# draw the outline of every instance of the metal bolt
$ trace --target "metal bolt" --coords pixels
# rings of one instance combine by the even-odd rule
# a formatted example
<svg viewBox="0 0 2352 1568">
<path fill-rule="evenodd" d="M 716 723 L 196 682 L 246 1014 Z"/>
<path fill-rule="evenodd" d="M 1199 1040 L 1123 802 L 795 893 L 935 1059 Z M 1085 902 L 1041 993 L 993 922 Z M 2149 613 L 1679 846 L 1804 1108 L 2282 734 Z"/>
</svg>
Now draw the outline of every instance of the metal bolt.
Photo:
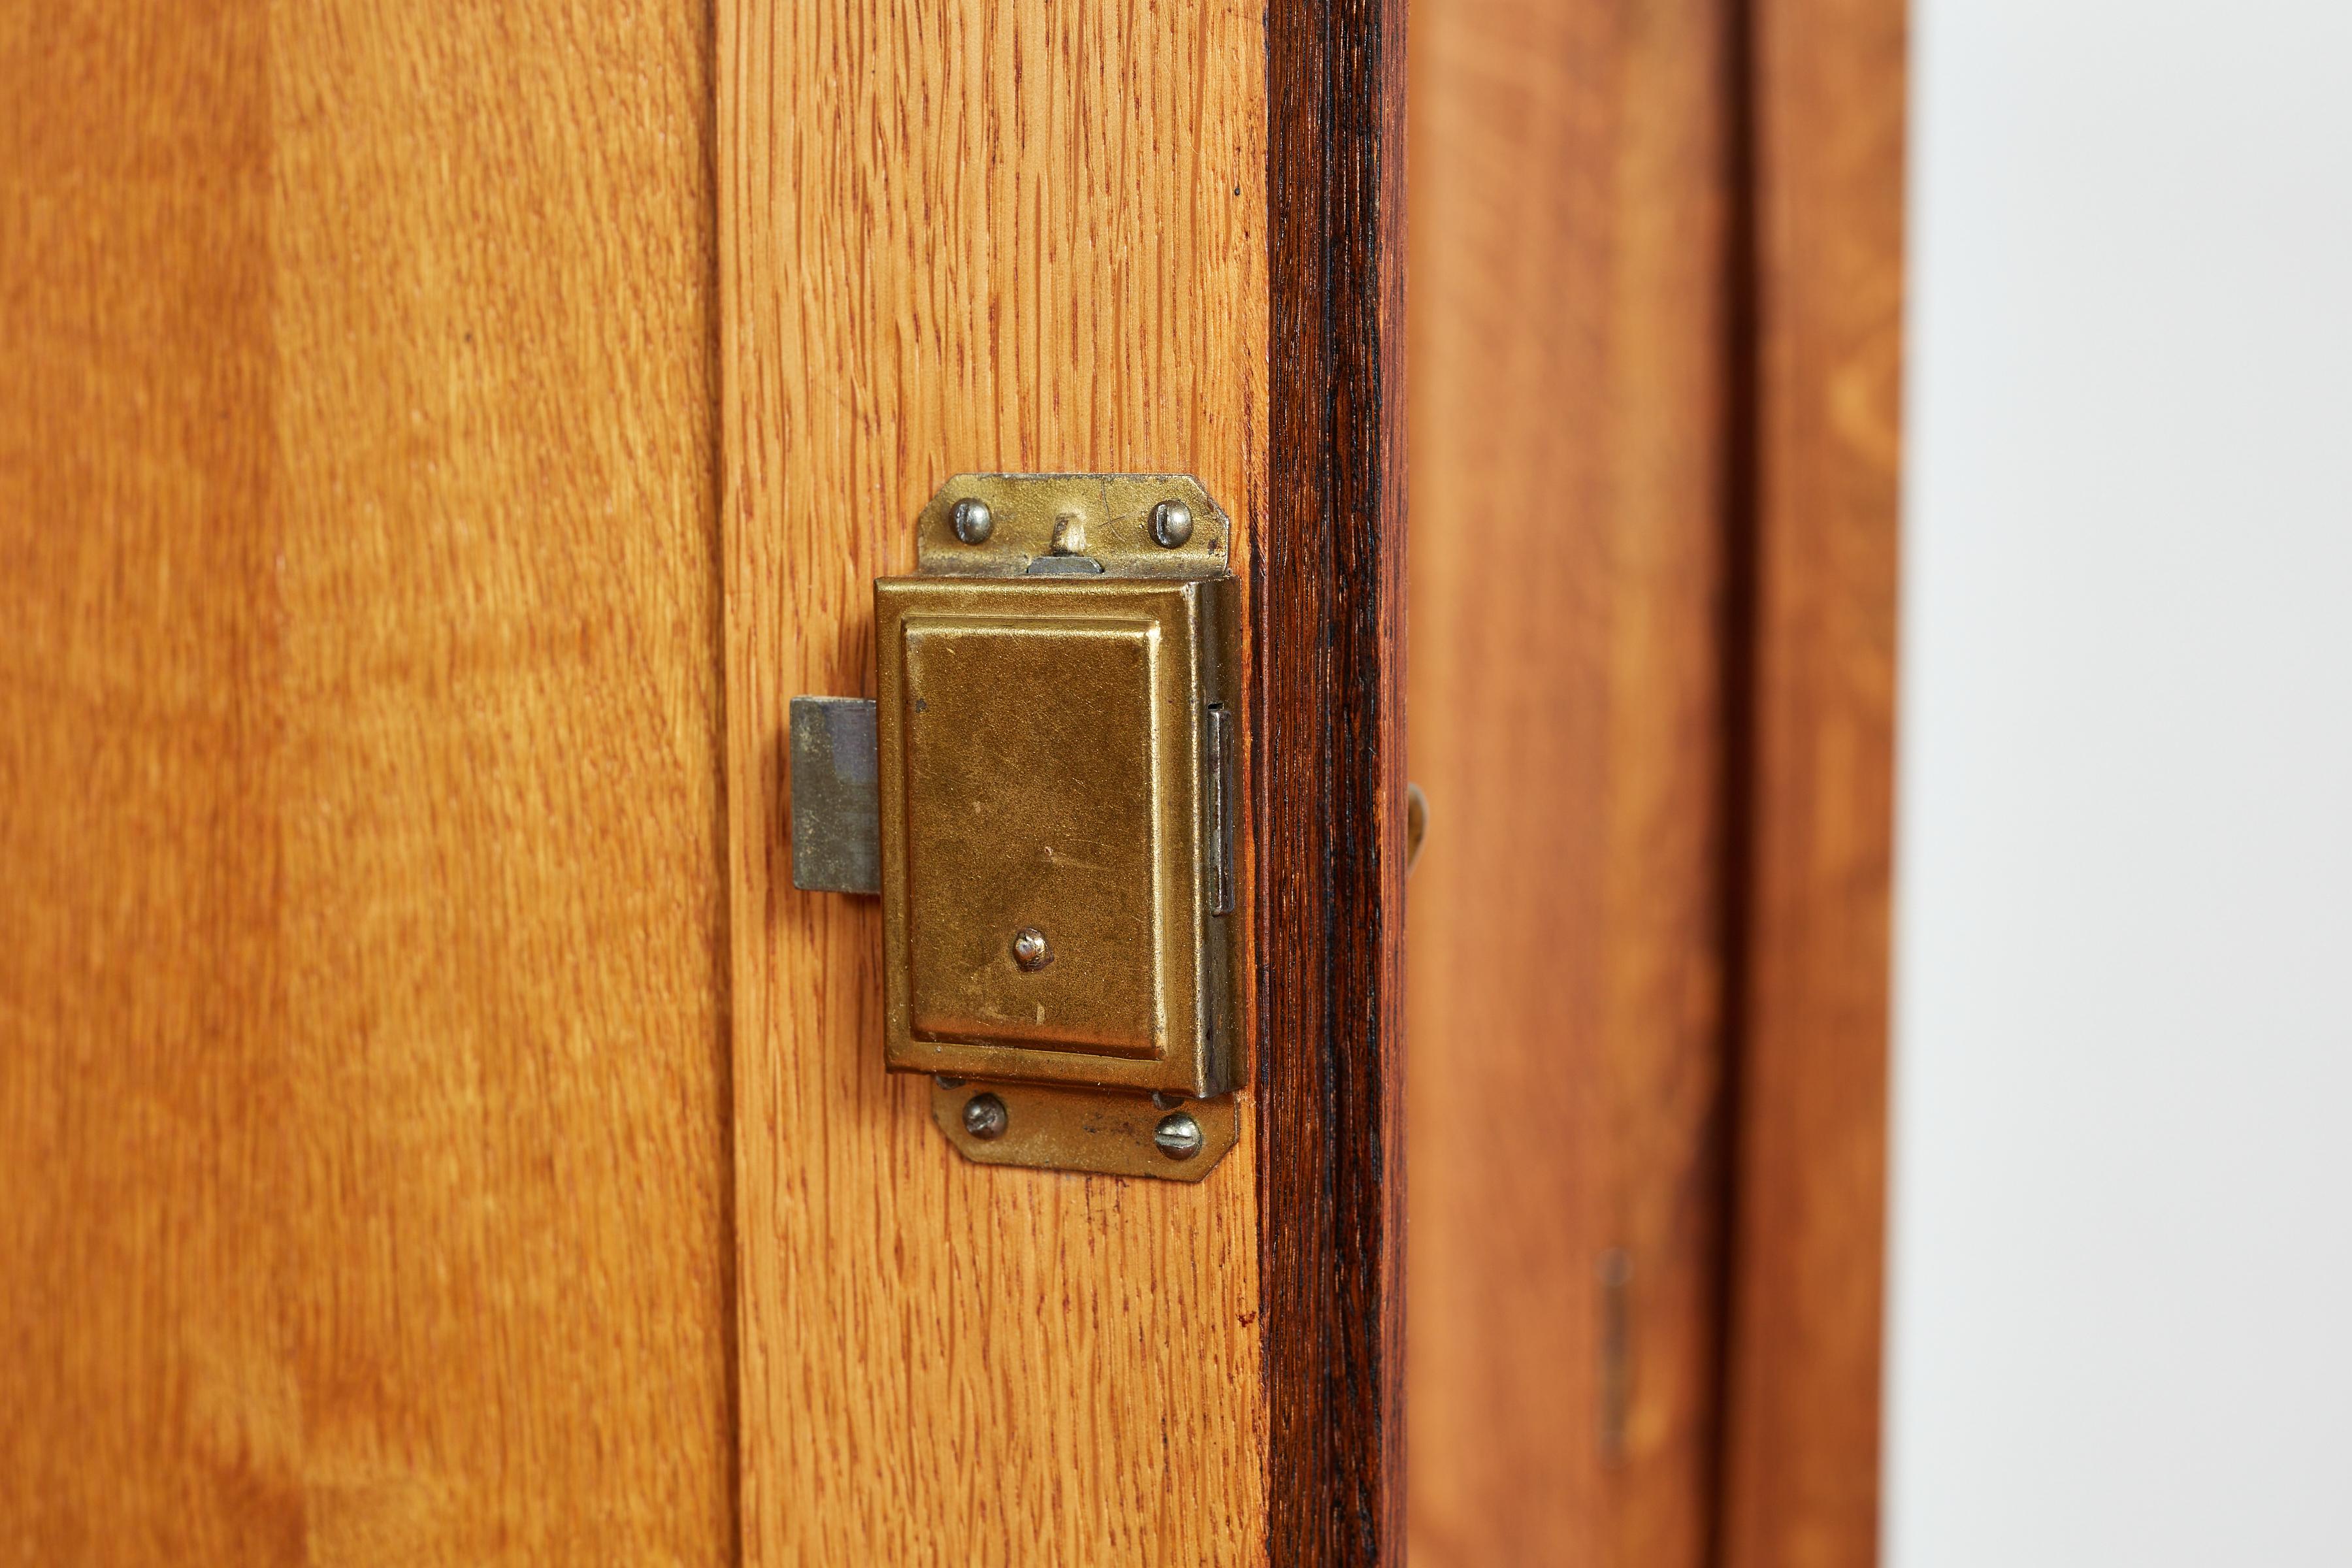
<svg viewBox="0 0 2352 1568">
<path fill-rule="evenodd" d="M 1024 928 L 1015 934 L 1011 944 L 1012 956 L 1022 970 L 1033 973 L 1042 969 L 1051 963 L 1054 957 L 1044 931 L 1033 926 Z"/>
<path fill-rule="evenodd" d="M 951 515 L 953 529 L 958 538 L 964 543 L 977 545 L 988 540 L 992 532 L 993 525 L 992 513 L 985 503 L 976 499 L 967 498 L 955 502 Z"/>
<path fill-rule="evenodd" d="M 1197 1121 L 1190 1113 L 1178 1112 L 1162 1118 L 1155 1129 L 1154 1142 L 1162 1153 L 1171 1160 L 1181 1161 L 1192 1158 L 1201 1150 L 1203 1136 Z"/>
<path fill-rule="evenodd" d="M 1170 500 L 1158 504 L 1151 514 L 1150 531 L 1155 542 L 1163 547 L 1178 548 L 1189 541 L 1193 531 L 1193 517 L 1190 507 L 1182 500 Z"/>
<path fill-rule="evenodd" d="M 1007 1128 L 1009 1118 L 1005 1104 L 995 1094 L 983 1092 L 971 1098 L 963 1108 L 962 1120 L 968 1133 L 978 1140 L 991 1141 L 1002 1136 Z"/>
</svg>

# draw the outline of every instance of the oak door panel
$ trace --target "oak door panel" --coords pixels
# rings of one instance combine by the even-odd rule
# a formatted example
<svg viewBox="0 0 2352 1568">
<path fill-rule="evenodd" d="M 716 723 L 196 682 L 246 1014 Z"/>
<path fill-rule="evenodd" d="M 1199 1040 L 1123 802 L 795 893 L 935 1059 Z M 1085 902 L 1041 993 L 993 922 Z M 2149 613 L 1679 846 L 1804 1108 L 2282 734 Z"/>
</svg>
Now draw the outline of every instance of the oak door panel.
<svg viewBox="0 0 2352 1568">
<path fill-rule="evenodd" d="M 874 900 L 793 890 L 784 827 L 786 704 L 794 694 L 873 695 L 871 578 L 912 570 L 911 519 L 943 480 L 962 470 L 1192 471 L 1236 520 L 1235 569 L 1244 576 L 1266 487 L 1264 40 L 1257 7 L 1217 0 L 1176 5 L 726 0 L 719 24 L 730 811 L 743 1353 L 740 1407 L 746 1562 L 1259 1562 L 1266 1512 L 1254 1100 L 1244 1096 L 1242 1143 L 1199 1185 L 969 1165 L 931 1125 L 928 1080 L 886 1076 L 880 1057 L 879 912 Z"/>
<path fill-rule="evenodd" d="M 10 1420 L 0 1444 L 0 1559 L 38 1563 L 726 1562 L 735 1550 L 721 824 L 708 29 L 690 8 L 530 0 L 495 14 L 379 6 L 86 3 L 25 8 L 0 41 L 0 572 L 12 626 L 0 644 L 0 1338 L 12 1347 Z"/>
</svg>

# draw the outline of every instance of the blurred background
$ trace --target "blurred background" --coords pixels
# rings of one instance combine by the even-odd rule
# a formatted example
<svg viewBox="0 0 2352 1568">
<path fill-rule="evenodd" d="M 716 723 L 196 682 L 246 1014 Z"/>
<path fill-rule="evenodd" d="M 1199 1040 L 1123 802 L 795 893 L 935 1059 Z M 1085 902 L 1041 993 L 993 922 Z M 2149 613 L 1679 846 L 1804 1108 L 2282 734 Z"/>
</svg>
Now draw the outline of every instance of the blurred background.
<svg viewBox="0 0 2352 1568">
<path fill-rule="evenodd" d="M 2019 1568 L 2352 1561 L 2352 8 L 2314 0 L 1788 0 L 1725 6 L 1423 0 L 1413 10 L 1412 750 L 1433 823 L 1412 889 L 1409 1445 L 1414 1562 Z"/>
<path fill-rule="evenodd" d="M 2314 1 L 1920 0 L 1915 5 L 1896 883 L 1885 1540 L 1892 1565 L 2328 1563 L 2352 1558 L 2352 8 Z"/>
</svg>

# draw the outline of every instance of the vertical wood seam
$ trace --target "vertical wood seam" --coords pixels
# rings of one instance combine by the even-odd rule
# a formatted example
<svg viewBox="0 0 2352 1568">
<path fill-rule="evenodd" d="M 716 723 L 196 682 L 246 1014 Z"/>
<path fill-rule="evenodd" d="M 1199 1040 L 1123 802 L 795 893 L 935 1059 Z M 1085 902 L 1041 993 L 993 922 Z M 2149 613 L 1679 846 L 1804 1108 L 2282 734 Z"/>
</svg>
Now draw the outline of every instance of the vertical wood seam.
<svg viewBox="0 0 2352 1568">
<path fill-rule="evenodd" d="M 1268 33 L 1268 161 L 1272 328 L 1270 490 L 1265 539 L 1257 559 L 1260 924 L 1261 1257 L 1269 1405 L 1268 1560 L 1280 1564 L 1385 1563 L 1402 1556 L 1401 985 L 1404 479 L 1402 437 L 1404 36 L 1402 0 L 1302 0 L 1273 8 Z"/>
</svg>

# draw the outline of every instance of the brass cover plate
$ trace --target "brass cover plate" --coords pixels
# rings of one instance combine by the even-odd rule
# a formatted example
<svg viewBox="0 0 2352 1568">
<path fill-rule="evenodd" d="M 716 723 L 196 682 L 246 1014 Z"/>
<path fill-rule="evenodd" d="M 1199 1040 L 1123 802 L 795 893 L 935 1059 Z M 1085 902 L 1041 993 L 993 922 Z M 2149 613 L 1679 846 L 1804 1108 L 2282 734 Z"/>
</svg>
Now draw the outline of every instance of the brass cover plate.
<svg viewBox="0 0 2352 1568">
<path fill-rule="evenodd" d="M 1198 480 L 1186 475 L 1011 474 L 971 473 L 950 479 L 927 504 L 917 523 L 918 572 L 923 575 L 1024 576 L 1064 565 L 1096 565 L 1107 576 L 1206 577 L 1227 573 L 1232 522 Z M 1162 546 L 1150 534 L 1151 516 L 1161 502 L 1177 501 L 1190 510 L 1194 523 L 1190 538 L 1176 547 Z M 952 515 L 959 500 L 974 500 L 988 507 L 992 523 L 987 538 L 968 544 L 957 536 Z"/>
<path fill-rule="evenodd" d="M 1207 1098 L 1233 1089 L 1239 1067 L 1233 1037 L 1236 916 L 1215 912 L 1231 873 L 1211 736 L 1225 733 L 1235 588 L 1230 576 L 1181 579 L 1094 576 L 886 579 L 876 584 L 887 1062 L 890 1068 L 963 1078 L 1103 1086 Z"/>
<path fill-rule="evenodd" d="M 1238 1141 L 1239 1115 L 1234 1096 L 1163 1107 L 1145 1095 L 1007 1082 L 933 1084 L 930 1099 L 935 1123 L 961 1153 L 976 1163 L 1191 1182 L 1201 1181 Z M 1179 1112 L 1191 1117 L 1202 1135 L 1198 1151 L 1181 1159 L 1172 1158 L 1155 1143 L 1155 1131 L 1165 1117 Z M 964 1108 L 980 1094 L 993 1094 L 1005 1107 L 1004 1131 L 992 1140 L 976 1137 L 965 1127 Z"/>
</svg>

